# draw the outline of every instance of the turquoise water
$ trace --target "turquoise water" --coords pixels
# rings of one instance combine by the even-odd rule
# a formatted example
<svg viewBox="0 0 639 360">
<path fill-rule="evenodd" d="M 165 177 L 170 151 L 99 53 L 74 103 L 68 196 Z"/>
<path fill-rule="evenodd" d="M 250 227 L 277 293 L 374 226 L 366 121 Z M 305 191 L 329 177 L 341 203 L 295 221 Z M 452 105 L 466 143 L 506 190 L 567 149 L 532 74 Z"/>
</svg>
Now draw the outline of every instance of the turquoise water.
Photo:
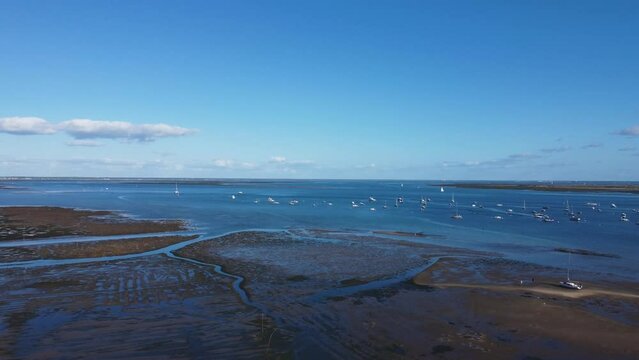
<svg viewBox="0 0 639 360">
<path fill-rule="evenodd" d="M 443 194 L 434 182 L 412 181 L 342 181 L 330 180 L 278 181 L 232 181 L 201 183 L 179 180 L 180 197 L 174 196 L 175 182 L 87 180 L 25 180 L 1 182 L 14 188 L 0 191 L 0 205 L 49 205 L 93 209 L 117 210 L 135 217 L 158 219 L 184 219 L 209 237 L 245 229 L 314 228 L 421 232 L 441 236 L 412 239 L 435 244 L 492 251 L 514 259 L 558 267 L 567 267 L 567 254 L 553 251 L 557 247 L 575 248 L 609 254 L 617 257 L 572 255 L 573 278 L 578 278 L 580 270 L 639 280 L 639 212 L 639 195 L 608 193 L 580 193 L 446 188 Z M 556 223 L 544 223 L 532 217 L 531 211 L 548 207 L 547 213 L 555 219 Z M 582 222 L 570 222 L 564 211 L 567 200 L 575 212 L 581 212 Z M 456 209 L 450 205 L 453 194 L 461 220 L 451 219 Z M 421 196 L 432 199 L 425 210 L 420 209 Z M 596 211 L 587 206 L 589 202 L 599 203 L 601 211 Z M 398 195 L 406 200 L 398 207 L 393 206 Z M 626 212 L 630 221 L 620 222 L 621 212 Z M 281 204 L 273 205 L 266 200 L 270 196 Z M 369 195 L 378 199 L 375 203 L 368 202 Z M 352 207 L 352 201 L 363 204 L 356 208 Z M 290 200 L 300 201 L 295 205 L 288 204 Z M 498 214 L 504 220 L 495 220 Z M 611 202 L 618 206 L 612 209 Z"/>
</svg>

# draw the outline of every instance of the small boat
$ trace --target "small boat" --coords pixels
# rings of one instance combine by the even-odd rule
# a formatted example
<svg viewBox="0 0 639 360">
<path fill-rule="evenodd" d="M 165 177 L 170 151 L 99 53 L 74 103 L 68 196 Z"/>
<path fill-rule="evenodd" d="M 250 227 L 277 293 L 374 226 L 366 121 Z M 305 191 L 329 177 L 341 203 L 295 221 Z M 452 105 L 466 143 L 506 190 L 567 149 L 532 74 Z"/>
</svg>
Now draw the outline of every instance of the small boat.
<svg viewBox="0 0 639 360">
<path fill-rule="evenodd" d="M 371 206 L 370 211 L 376 211 L 376 208 L 372 207 Z"/>
<path fill-rule="evenodd" d="M 234 200 L 236 199 L 236 196 L 235 195 L 231 195 L 231 199 Z"/>
<path fill-rule="evenodd" d="M 498 207 L 503 207 L 503 204 L 499 203 L 495 205 Z"/>
<path fill-rule="evenodd" d="M 612 208 L 617 208 L 617 205 L 615 203 L 611 203 L 610 206 Z"/>
<path fill-rule="evenodd" d="M 579 290 L 583 289 L 583 285 L 574 281 L 570 280 L 570 252 L 568 253 L 569 257 L 569 264 L 567 270 L 567 280 L 563 281 L 560 282 L 560 286 L 568 289 L 575 290 Z"/>
<path fill-rule="evenodd" d="M 555 221 L 554 219 L 548 216 L 547 216 L 543 218 L 542 221 L 548 223 L 554 223 Z"/>
<path fill-rule="evenodd" d="M 579 290 L 583 289 L 583 285 L 579 283 L 578 283 L 568 280 L 564 281 L 562 281 L 560 282 L 560 286 L 566 288 L 574 290 Z"/>
<path fill-rule="evenodd" d="M 509 213 L 513 213 L 513 210 L 511 209 L 507 209 L 508 214 Z"/>
<path fill-rule="evenodd" d="M 280 203 L 276 201 L 271 197 L 268 197 L 267 200 L 270 204 L 277 205 Z"/>
<path fill-rule="evenodd" d="M 332 202 L 328 202 L 327 205 L 329 206 L 333 206 L 333 203 Z"/>
<path fill-rule="evenodd" d="M 578 216 L 576 215 L 571 215 L 569 219 L 571 221 L 576 222 L 580 222 L 581 220 L 582 219 Z"/>
<path fill-rule="evenodd" d="M 404 202 L 404 198 L 401 196 L 397 198 L 398 202 L 398 203 L 403 204 Z"/>
<path fill-rule="evenodd" d="M 368 200 L 370 201 L 368 202 L 374 202 L 378 201 L 372 196 L 369 196 Z"/>
<path fill-rule="evenodd" d="M 503 220 L 503 217 L 498 215 L 493 217 L 495 218 L 493 219 L 499 220 Z"/>
<path fill-rule="evenodd" d="M 358 208 L 359 206 L 359 204 L 354 201 L 352 201 L 351 204 L 353 208 Z"/>
<path fill-rule="evenodd" d="M 383 207 L 385 209 L 387 209 L 387 201 L 385 201 Z"/>
<path fill-rule="evenodd" d="M 290 202 L 289 200 L 289 205 L 295 205 L 299 204 L 299 201 L 297 200 L 291 200 Z"/>
<path fill-rule="evenodd" d="M 180 196 L 180 192 L 178 188 L 178 184 L 176 182 L 175 187 L 175 188 L 174 192 L 175 196 L 179 197 Z"/>
<path fill-rule="evenodd" d="M 443 187 L 444 186 L 440 187 L 440 192 L 444 192 L 445 191 Z"/>
<path fill-rule="evenodd" d="M 627 214 L 625 213 L 621 213 L 620 220 L 620 221 L 627 222 L 630 220 L 627 218 Z"/>
<path fill-rule="evenodd" d="M 456 213 L 450 217 L 455 220 L 461 220 L 463 219 L 462 215 L 459 214 L 456 206 Z"/>
</svg>

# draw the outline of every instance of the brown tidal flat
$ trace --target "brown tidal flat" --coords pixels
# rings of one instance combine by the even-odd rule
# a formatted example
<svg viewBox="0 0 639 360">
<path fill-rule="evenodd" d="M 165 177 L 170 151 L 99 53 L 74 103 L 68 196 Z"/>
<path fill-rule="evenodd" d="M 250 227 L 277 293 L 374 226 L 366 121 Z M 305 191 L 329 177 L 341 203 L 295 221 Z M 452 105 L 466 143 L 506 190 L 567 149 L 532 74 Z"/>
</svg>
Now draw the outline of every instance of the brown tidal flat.
<svg viewBox="0 0 639 360">
<path fill-rule="evenodd" d="M 506 259 L 493 254 L 413 241 L 408 237 L 402 238 L 360 231 L 295 229 L 287 231 L 244 231 L 197 242 L 173 252 L 178 258 L 155 254 L 139 258 L 34 268 L 0 268 L 0 359 L 68 358 L 79 354 L 88 358 L 237 358 L 406 359 L 424 358 L 463 359 L 636 359 L 639 352 L 639 285 L 592 274 L 576 274 L 585 281 L 585 289 L 579 292 L 562 289 L 556 285 L 565 275 L 564 270 Z M 145 251 L 189 238 L 173 236 L 66 244 L 13 247 L 30 255 L 51 258 L 89 257 Z M 220 265 L 228 277 L 210 265 Z M 189 259 L 209 264 L 191 263 Z"/>
<path fill-rule="evenodd" d="M 493 359 L 498 358 L 594 359 L 610 357 L 633 360 L 639 353 L 636 336 L 639 330 L 639 287 L 635 284 L 606 281 L 593 277 L 581 295 L 554 286 L 565 276 L 563 270 L 503 259 L 489 254 L 341 231 L 313 231 L 293 230 L 289 232 L 266 233 L 254 232 L 238 233 L 194 244 L 178 251 L 179 255 L 223 265 L 226 270 L 246 278 L 244 285 L 253 300 L 266 306 L 276 318 L 282 319 L 294 335 L 292 347 L 303 354 L 311 353 L 323 358 L 455 358 Z M 413 278 L 384 282 L 410 269 L 418 268 L 438 256 L 439 262 Z"/>
<path fill-rule="evenodd" d="M 230 287 L 232 279 L 215 273 L 213 269 L 157 255 L 149 257 L 105 262 L 22 269 L 0 269 L 0 359 L 117 359 L 140 358 L 151 359 L 238 358 L 243 359 L 254 358 L 279 359 L 285 355 L 288 342 L 286 332 L 275 325 L 272 318 L 242 303 Z"/>
<path fill-rule="evenodd" d="M 149 237 L 94 241 L 90 242 L 82 242 L 38 245 L 14 247 L 0 247 L 0 263 L 49 259 L 61 259 L 92 258 L 123 255 L 136 254 L 163 248 L 170 245 L 197 238 L 196 234 L 191 236 L 181 236 Z"/>
<path fill-rule="evenodd" d="M 186 225 L 183 221 L 171 220 L 156 221 L 152 220 L 136 220 L 108 211 L 97 211 L 55 207 L 32 207 L 15 206 L 11 207 L 0 207 L 0 241 L 7 240 L 33 239 L 75 235 L 90 236 L 104 236 L 178 231 L 186 229 Z"/>
<path fill-rule="evenodd" d="M 639 332 L 639 288 L 636 284 L 595 281 L 586 283 L 582 291 L 564 289 L 557 285 L 563 274 L 555 270 L 522 263 L 495 260 L 447 258 L 413 278 L 415 284 L 448 292 L 453 292 L 465 299 L 467 309 L 471 310 L 476 321 L 482 322 L 487 331 L 512 331 L 511 337 L 528 339 L 530 345 L 536 344 L 541 340 L 558 343 L 567 351 L 564 356 L 571 358 L 591 358 L 604 357 L 633 358 L 639 354 L 639 344 L 636 340 Z M 542 358 L 559 356 L 555 349 L 538 344 L 536 348 L 536 355 Z M 534 282 L 530 275 L 535 276 Z"/>
</svg>

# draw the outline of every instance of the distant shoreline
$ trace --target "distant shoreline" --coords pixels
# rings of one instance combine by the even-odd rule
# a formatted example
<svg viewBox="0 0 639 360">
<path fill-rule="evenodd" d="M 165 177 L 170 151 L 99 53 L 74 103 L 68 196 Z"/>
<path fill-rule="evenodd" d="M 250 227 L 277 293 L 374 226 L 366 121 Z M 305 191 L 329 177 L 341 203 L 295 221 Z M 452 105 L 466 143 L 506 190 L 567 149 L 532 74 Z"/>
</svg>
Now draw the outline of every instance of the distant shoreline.
<svg viewBox="0 0 639 360">
<path fill-rule="evenodd" d="M 639 194 L 639 185 L 605 185 L 583 184 L 531 184 L 485 183 L 450 183 L 448 184 L 439 184 L 434 186 L 436 186 L 477 189 L 513 190 L 551 191 L 554 192 L 615 192 Z"/>
</svg>

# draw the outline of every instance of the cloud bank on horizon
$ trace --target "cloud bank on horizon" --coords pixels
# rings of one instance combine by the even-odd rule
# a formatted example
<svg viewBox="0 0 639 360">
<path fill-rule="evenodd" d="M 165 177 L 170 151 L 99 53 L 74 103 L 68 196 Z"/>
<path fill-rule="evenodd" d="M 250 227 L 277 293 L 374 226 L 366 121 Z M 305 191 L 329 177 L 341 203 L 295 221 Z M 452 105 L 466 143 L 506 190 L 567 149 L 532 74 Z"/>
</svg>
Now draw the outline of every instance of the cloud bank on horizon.
<svg viewBox="0 0 639 360">
<path fill-rule="evenodd" d="M 0 119 L 0 133 L 4 133 L 16 135 L 47 135 L 59 133 L 65 133 L 77 140 L 66 143 L 71 146 L 99 146 L 99 143 L 88 139 L 116 139 L 132 141 L 147 142 L 166 137 L 178 137 L 192 134 L 197 130 L 160 123 L 137 125 L 129 122 L 119 121 L 109 121 L 85 119 L 72 119 L 55 124 L 39 117 L 6 117 Z"/>
</svg>

